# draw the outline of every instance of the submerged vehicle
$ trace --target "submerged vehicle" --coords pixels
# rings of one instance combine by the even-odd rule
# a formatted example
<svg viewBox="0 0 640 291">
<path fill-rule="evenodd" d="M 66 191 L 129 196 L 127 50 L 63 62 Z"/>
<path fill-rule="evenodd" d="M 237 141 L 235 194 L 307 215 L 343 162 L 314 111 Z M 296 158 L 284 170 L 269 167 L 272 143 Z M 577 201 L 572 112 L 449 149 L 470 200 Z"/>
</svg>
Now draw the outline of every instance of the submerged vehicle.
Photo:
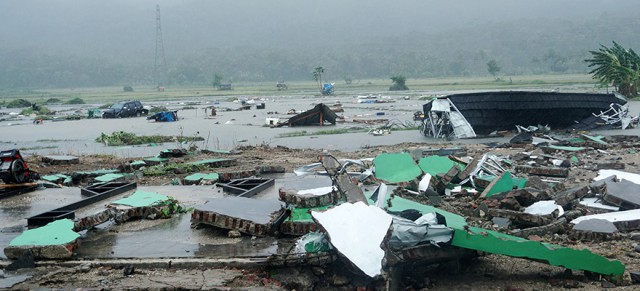
<svg viewBox="0 0 640 291">
<path fill-rule="evenodd" d="M 114 104 L 109 108 L 104 111 L 102 117 L 105 118 L 116 118 L 133 117 L 137 117 L 145 115 L 148 115 L 149 111 L 142 105 L 140 101 L 134 100 L 130 100 L 126 101 L 120 101 Z"/>
<path fill-rule="evenodd" d="M 592 129 L 596 126 L 605 125 L 624 128 L 637 121 L 637 117 L 631 117 L 628 112 L 627 99 L 622 95 L 615 93 L 610 94 L 588 93 L 567 93 L 532 91 L 498 91 L 494 92 L 483 92 L 455 94 L 437 98 L 423 105 L 424 118 L 421 131 L 425 135 L 440 138 L 471 138 L 490 134 L 497 131 L 512 130 L 518 126 L 545 125 L 555 129 L 560 129 L 578 126 L 582 129 Z M 590 120 L 590 124 L 583 124 L 584 120 Z"/>
</svg>

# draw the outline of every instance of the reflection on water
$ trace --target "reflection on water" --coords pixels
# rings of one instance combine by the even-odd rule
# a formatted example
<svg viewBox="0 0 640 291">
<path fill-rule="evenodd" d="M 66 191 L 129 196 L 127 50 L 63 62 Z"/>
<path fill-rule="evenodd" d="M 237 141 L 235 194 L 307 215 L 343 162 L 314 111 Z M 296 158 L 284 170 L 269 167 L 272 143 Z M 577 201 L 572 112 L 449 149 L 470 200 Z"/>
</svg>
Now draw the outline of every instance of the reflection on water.
<svg viewBox="0 0 640 291">
<path fill-rule="evenodd" d="M 190 228 L 190 214 L 183 215 L 166 220 L 147 228 L 132 231 L 122 230 L 128 228 L 114 225 L 92 229 L 83 234 L 81 242 L 81 247 L 77 249 L 77 258 L 111 258 L 152 257 L 203 257 L 212 258 L 266 256 L 290 251 L 293 244 L 290 240 L 278 240 L 272 237 L 254 238 L 245 235 L 240 240 L 227 238 L 227 230 L 206 226 L 196 229 Z M 128 224 L 143 223 L 145 221 L 132 221 Z"/>
</svg>

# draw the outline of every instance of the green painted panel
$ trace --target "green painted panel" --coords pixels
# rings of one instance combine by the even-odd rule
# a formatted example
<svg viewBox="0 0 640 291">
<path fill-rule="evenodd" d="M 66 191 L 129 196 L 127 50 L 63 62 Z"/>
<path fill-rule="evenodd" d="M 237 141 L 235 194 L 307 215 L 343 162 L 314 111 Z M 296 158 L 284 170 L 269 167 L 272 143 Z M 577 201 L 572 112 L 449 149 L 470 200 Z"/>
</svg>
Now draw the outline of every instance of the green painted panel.
<svg viewBox="0 0 640 291">
<path fill-rule="evenodd" d="M 418 210 L 419 212 L 423 214 L 435 212 L 440 214 L 444 216 L 449 227 L 456 227 L 463 228 L 466 224 L 465 218 L 459 215 L 449 212 L 440 209 L 432 206 L 423 204 L 404 198 L 395 195 L 391 202 L 391 207 L 386 208 L 387 211 L 398 212 L 405 210 L 412 209 Z M 374 205 L 376 203 L 370 198 L 373 192 L 364 194 L 369 198 L 367 198 L 370 205 Z"/>
<path fill-rule="evenodd" d="M 140 191 L 138 190 L 128 197 L 114 201 L 112 204 L 116 204 L 125 205 L 133 207 L 138 207 L 151 206 L 160 202 L 168 200 L 168 197 L 154 192 Z"/>
<path fill-rule="evenodd" d="M 528 179 L 524 178 L 516 177 L 512 177 L 512 178 L 514 185 L 517 189 L 521 189 L 525 187 Z"/>
<path fill-rule="evenodd" d="M 101 175 L 117 173 L 120 171 L 116 169 L 100 169 L 102 170 L 89 171 L 85 171 L 75 172 L 82 175 Z"/>
<path fill-rule="evenodd" d="M 219 175 L 216 173 L 208 173 L 210 174 L 202 173 L 195 173 L 191 175 L 185 177 L 185 180 L 192 181 L 207 180 L 216 181 L 219 179 Z"/>
<path fill-rule="evenodd" d="M 40 179 L 51 182 L 53 182 L 57 181 L 61 179 L 71 179 L 71 177 L 67 175 L 61 174 L 52 174 L 54 175 L 49 175 L 41 176 L 41 178 Z"/>
<path fill-rule="evenodd" d="M 435 177 L 438 174 L 442 174 L 447 173 L 456 163 L 462 169 L 464 169 L 464 165 L 453 161 L 445 156 L 441 156 L 433 155 L 435 156 L 430 156 L 420 159 L 418 164 L 422 171 L 430 174 Z"/>
<path fill-rule="evenodd" d="M 584 147 L 579 147 L 563 146 L 549 145 L 551 146 L 547 146 L 547 148 L 564 151 L 582 151 L 587 149 Z"/>
<path fill-rule="evenodd" d="M 80 235 L 73 231 L 74 223 L 72 220 L 66 219 L 62 219 L 51 222 L 44 226 L 37 228 L 28 230 L 12 240 L 9 244 L 9 246 L 38 246 L 61 245 L 70 243 L 80 237 Z"/>
<path fill-rule="evenodd" d="M 580 134 L 584 137 L 590 140 L 591 141 L 605 145 L 608 145 L 608 143 L 602 140 L 605 137 L 603 136 L 592 136 L 584 134 Z"/>
<path fill-rule="evenodd" d="M 131 163 L 130 164 L 130 165 L 135 166 L 141 165 L 142 166 L 147 164 L 142 160 L 138 160 L 136 161 L 135 161 Z"/>
<path fill-rule="evenodd" d="M 585 249 L 579 250 L 569 248 L 561 246 L 531 241 L 521 238 L 489 230 L 469 226 L 468 230 L 447 225 L 455 229 L 452 244 L 454 246 L 486 252 L 536 260 L 546 262 L 551 265 L 558 266 L 562 266 L 569 269 L 578 270 L 585 270 L 606 275 L 620 275 L 624 273 L 625 268 L 623 264 L 616 260 L 609 260 Z"/>
<path fill-rule="evenodd" d="M 322 211 L 330 208 L 334 206 L 332 205 L 330 206 L 325 206 L 310 208 L 298 208 L 298 207 L 291 209 L 291 214 L 287 221 L 300 222 L 313 222 L 312 216 L 311 215 L 311 211 Z"/>
<path fill-rule="evenodd" d="M 412 157 L 407 153 L 384 153 L 379 155 L 374 159 L 373 163 L 375 167 L 375 177 L 389 183 L 407 182 L 413 180 L 422 175 L 422 171 L 418 165 L 414 161 Z"/>
<path fill-rule="evenodd" d="M 99 182 L 109 182 L 123 178 L 126 175 L 120 174 L 107 174 L 96 177 L 95 176 L 95 180 Z"/>
<path fill-rule="evenodd" d="M 514 182 L 510 173 L 511 172 L 505 172 L 493 186 L 488 190 L 486 195 L 485 196 L 485 197 L 489 197 L 495 194 L 513 190 L 514 184 Z"/>
</svg>

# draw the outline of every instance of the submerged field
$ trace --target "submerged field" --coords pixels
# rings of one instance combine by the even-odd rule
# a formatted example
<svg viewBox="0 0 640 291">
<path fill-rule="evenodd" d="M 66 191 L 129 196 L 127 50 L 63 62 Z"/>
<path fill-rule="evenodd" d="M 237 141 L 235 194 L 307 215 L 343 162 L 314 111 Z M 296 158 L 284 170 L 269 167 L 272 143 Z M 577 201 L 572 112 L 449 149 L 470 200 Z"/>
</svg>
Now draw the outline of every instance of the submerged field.
<svg viewBox="0 0 640 291">
<path fill-rule="evenodd" d="M 210 86 L 195 85 L 191 86 L 168 86 L 161 93 L 150 85 L 143 85 L 133 86 L 134 92 L 124 92 L 122 87 L 75 88 L 53 89 L 0 90 L 0 104 L 19 98 L 41 104 L 52 98 L 56 98 L 64 102 L 78 97 L 89 103 L 111 103 L 115 101 L 124 99 L 155 100 L 169 100 L 190 97 L 219 96 L 307 96 L 320 95 L 316 83 L 311 80 L 305 81 L 287 82 L 288 91 L 277 91 L 276 82 L 238 82 L 233 84 L 232 90 L 218 90 Z M 367 94 L 395 94 L 413 96 L 419 96 L 439 93 L 445 91 L 476 90 L 505 90 L 534 89 L 547 90 L 554 89 L 588 91 L 604 91 L 596 87 L 594 80 L 588 74 L 573 74 L 569 75 L 537 75 L 501 77 L 499 81 L 491 77 L 459 77 L 453 78 L 407 79 L 406 83 L 410 90 L 389 92 L 390 79 L 377 79 L 355 80 L 350 84 L 345 84 L 344 80 L 325 80 L 329 82 L 335 82 L 335 96 Z"/>
</svg>

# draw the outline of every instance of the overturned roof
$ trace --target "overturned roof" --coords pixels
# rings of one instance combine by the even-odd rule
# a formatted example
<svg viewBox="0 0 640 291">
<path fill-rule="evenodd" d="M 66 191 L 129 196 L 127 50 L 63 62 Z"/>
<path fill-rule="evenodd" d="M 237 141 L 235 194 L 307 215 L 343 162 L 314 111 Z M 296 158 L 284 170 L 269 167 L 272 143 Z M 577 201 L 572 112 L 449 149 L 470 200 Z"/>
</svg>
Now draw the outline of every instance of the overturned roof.
<svg viewBox="0 0 640 291">
<path fill-rule="evenodd" d="M 481 92 L 449 95 L 441 99 L 449 99 L 469 123 L 477 134 L 488 134 L 497 130 L 512 130 L 517 125 L 525 126 L 532 125 L 548 125 L 553 128 L 565 128 L 598 113 L 608 110 L 611 104 L 625 105 L 627 101 L 624 96 L 616 94 L 580 93 L 568 93 L 529 91 L 499 91 L 495 92 Z M 432 102 L 422 105 L 425 113 L 432 111 Z"/>
<path fill-rule="evenodd" d="M 287 125 L 292 127 L 295 126 L 322 125 L 326 122 L 335 125 L 338 115 L 326 105 L 322 103 L 320 103 L 313 108 L 302 113 L 296 115 L 290 118 L 282 125 Z"/>
</svg>

